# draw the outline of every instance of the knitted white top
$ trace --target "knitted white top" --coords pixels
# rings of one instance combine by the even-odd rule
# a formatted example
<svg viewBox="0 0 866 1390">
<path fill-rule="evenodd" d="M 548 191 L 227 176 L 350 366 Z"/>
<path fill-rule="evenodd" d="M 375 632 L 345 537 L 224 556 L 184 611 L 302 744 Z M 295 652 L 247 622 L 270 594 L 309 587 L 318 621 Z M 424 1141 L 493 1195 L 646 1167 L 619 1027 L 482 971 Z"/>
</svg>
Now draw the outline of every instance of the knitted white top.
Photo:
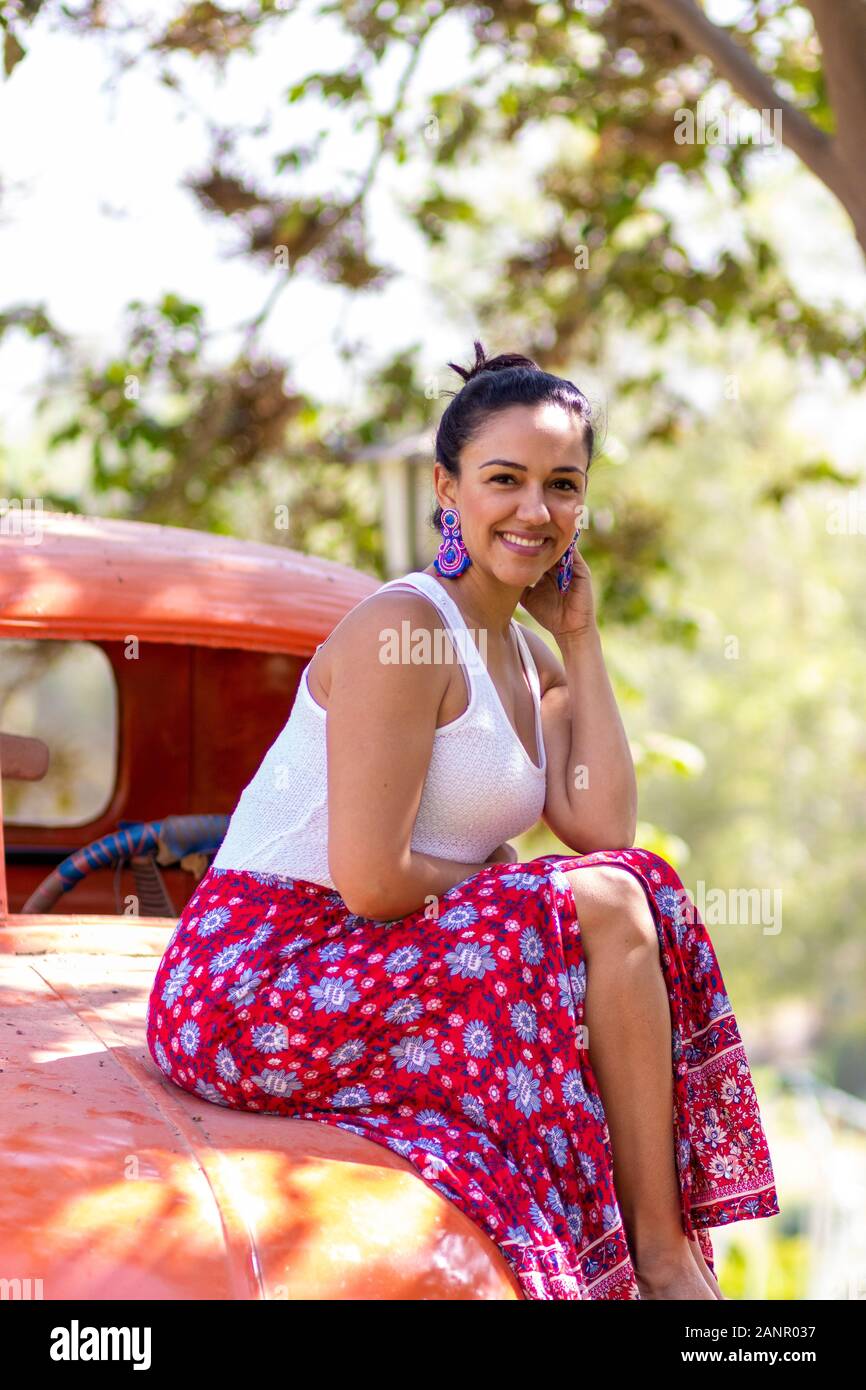
<svg viewBox="0 0 866 1390">
<path fill-rule="evenodd" d="M 539 677 L 531 652 L 519 625 L 512 621 L 534 705 L 536 746 L 542 763 L 534 764 L 508 719 L 495 686 L 457 604 L 434 577 L 421 571 L 384 584 L 376 593 L 397 586 L 413 588 L 426 596 L 438 609 L 454 649 L 447 658 L 462 660 L 470 695 L 466 711 L 435 731 L 431 756 L 411 840 L 412 850 L 463 863 L 482 862 L 501 844 L 535 825 L 545 802 L 546 762 L 541 723 Z M 326 710 L 312 698 L 304 669 L 290 717 L 242 793 L 213 867 L 273 873 L 336 888 L 330 875 L 328 857 Z"/>
</svg>

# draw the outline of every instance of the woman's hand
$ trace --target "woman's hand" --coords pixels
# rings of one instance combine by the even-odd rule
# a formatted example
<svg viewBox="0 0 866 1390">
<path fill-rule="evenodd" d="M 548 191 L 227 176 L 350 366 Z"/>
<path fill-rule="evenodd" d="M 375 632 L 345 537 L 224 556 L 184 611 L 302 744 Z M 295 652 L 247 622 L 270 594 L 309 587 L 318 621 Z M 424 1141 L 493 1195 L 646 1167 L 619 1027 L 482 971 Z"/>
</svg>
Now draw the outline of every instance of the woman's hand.
<svg viewBox="0 0 866 1390">
<path fill-rule="evenodd" d="M 518 854 L 514 846 L 510 842 L 506 842 L 495 849 L 487 859 L 485 863 L 518 862 Z"/>
<path fill-rule="evenodd" d="M 596 625 L 594 598 L 590 572 L 577 544 L 573 553 L 573 576 L 568 589 L 564 594 L 559 591 L 556 581 L 558 563 L 549 569 L 534 586 L 525 588 L 519 601 L 528 612 L 558 640 L 571 635 L 583 634 L 594 629 Z"/>
</svg>

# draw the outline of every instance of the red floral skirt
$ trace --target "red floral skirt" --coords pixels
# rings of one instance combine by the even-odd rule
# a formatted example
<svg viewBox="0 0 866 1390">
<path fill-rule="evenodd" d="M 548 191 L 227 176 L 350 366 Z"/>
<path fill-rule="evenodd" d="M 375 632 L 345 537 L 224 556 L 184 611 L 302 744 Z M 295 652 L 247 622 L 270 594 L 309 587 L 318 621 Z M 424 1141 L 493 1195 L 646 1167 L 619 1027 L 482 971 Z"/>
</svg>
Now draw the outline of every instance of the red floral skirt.
<svg viewBox="0 0 866 1390">
<path fill-rule="evenodd" d="M 779 1213 L 772 1164 L 743 1044 L 708 933 L 672 865 L 654 853 L 634 847 L 579 856 L 546 855 L 524 863 L 492 865 L 444 893 L 437 906 L 389 922 L 353 915 L 337 892 L 301 879 L 210 867 L 185 908 L 156 973 L 148 1010 L 147 1041 L 154 1062 L 177 1086 L 219 1105 L 310 1119 L 350 1130 L 407 1158 L 427 1182 L 455 1204 L 496 1242 L 529 1299 L 637 1299 L 639 1295 L 613 1181 L 612 1153 L 604 1109 L 585 1043 L 584 1012 L 586 969 L 574 896 L 563 871 L 601 864 L 620 865 L 641 881 L 653 913 L 671 1011 L 674 1144 L 684 1232 L 696 1235 L 710 1269 L 714 1258 L 707 1228 Z"/>
</svg>

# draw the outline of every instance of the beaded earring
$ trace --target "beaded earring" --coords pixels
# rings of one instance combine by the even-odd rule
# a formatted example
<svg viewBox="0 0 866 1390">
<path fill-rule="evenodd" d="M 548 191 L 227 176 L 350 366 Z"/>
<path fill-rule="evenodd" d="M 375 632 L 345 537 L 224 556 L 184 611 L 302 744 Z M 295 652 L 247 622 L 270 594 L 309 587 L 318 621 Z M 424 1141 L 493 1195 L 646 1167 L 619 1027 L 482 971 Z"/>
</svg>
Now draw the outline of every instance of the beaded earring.
<svg viewBox="0 0 866 1390">
<path fill-rule="evenodd" d="M 572 579 L 573 571 L 573 556 L 576 542 L 580 535 L 580 528 L 578 528 L 572 541 L 560 560 L 556 572 L 556 582 L 560 593 L 565 593 L 568 589 Z"/>
<path fill-rule="evenodd" d="M 460 528 L 459 514 L 454 508 L 447 508 L 442 511 L 440 522 L 443 534 L 443 539 L 433 563 L 437 573 L 444 577 L 455 578 L 462 573 L 472 563 L 464 544 Z"/>
</svg>

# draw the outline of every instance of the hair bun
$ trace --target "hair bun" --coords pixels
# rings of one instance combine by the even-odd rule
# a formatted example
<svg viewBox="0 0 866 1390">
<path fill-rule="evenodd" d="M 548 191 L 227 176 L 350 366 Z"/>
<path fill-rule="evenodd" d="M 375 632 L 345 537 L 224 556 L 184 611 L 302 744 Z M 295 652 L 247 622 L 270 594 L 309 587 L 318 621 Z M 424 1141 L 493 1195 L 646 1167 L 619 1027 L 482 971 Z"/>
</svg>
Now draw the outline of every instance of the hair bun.
<svg viewBox="0 0 866 1390">
<path fill-rule="evenodd" d="M 476 339 L 473 344 L 475 351 L 475 362 L 468 370 L 452 362 L 447 364 L 464 379 L 464 384 L 484 372 L 493 372 L 516 368 L 525 368 L 536 371 L 541 370 L 536 362 L 524 355 L 515 353 L 505 353 L 487 359 L 481 342 Z"/>
</svg>

